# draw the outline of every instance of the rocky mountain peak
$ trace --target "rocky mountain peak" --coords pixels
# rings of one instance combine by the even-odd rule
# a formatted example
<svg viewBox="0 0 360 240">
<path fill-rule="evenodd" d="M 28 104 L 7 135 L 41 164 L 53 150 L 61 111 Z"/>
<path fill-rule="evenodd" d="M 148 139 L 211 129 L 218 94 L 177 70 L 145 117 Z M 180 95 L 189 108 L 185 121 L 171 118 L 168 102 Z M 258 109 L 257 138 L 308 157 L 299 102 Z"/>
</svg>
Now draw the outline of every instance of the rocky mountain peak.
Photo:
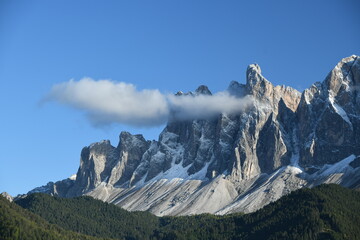
<svg viewBox="0 0 360 240">
<path fill-rule="evenodd" d="M 354 129 L 360 124 L 360 106 L 359 108 L 360 98 L 358 92 L 358 86 L 360 79 L 360 70 L 359 57 L 354 55 L 349 57 L 342 59 L 327 76 L 322 83 L 318 82 L 314 84 L 303 92 L 301 101 L 297 110 L 297 115 L 299 131 L 300 146 L 300 162 L 304 165 L 309 164 L 320 165 L 326 163 L 334 163 L 352 154 L 358 154 L 360 145 L 359 141 L 360 137 L 359 132 Z"/>
<path fill-rule="evenodd" d="M 240 83 L 236 81 L 231 81 L 227 89 L 227 90 L 230 94 L 234 96 L 241 97 L 246 95 L 246 85 Z"/>
<path fill-rule="evenodd" d="M 345 91 L 350 91 L 350 87 L 351 88 L 356 85 L 359 85 L 360 83 L 358 79 L 360 78 L 360 59 L 357 55 L 353 55 L 342 59 L 328 75 L 324 82 L 324 89 L 326 89 L 332 97 L 334 97 L 341 93 Z"/>
<path fill-rule="evenodd" d="M 256 63 L 252 64 L 250 64 L 247 69 L 247 75 L 249 72 L 253 72 L 258 74 L 261 75 L 261 70 L 260 66 Z"/>
<path fill-rule="evenodd" d="M 287 107 L 291 109 L 294 113 L 295 112 L 300 101 L 301 97 L 301 93 L 294 89 L 290 87 L 282 86 L 276 86 L 276 87 L 261 74 L 261 70 L 259 64 L 252 64 L 248 66 L 247 71 L 246 78 L 247 76 L 246 87 L 247 93 L 255 97 L 255 99 L 262 103 L 267 105 L 274 109 L 276 115 L 277 114 L 279 101 L 282 99 Z"/>
<path fill-rule="evenodd" d="M 258 85 L 260 84 L 272 84 L 264 78 L 261 72 L 261 69 L 259 65 L 257 64 L 252 64 L 248 66 L 246 73 L 246 83 L 247 87 L 251 90 L 252 88 L 260 86 Z"/>
<path fill-rule="evenodd" d="M 273 85 L 267 80 L 262 76 L 260 66 L 257 64 L 252 64 L 248 66 L 246 74 L 246 85 L 248 94 L 252 95 L 257 99 L 261 101 L 265 101 L 265 102 L 269 101 L 272 95 L 273 91 Z"/>
<path fill-rule="evenodd" d="M 106 154 L 109 150 L 110 149 L 115 148 L 111 145 L 110 140 L 101 140 L 103 141 L 93 143 L 88 147 L 84 147 L 90 152 L 96 152 L 98 154 Z"/>
<path fill-rule="evenodd" d="M 126 149 L 130 146 L 140 146 L 145 144 L 146 145 L 148 144 L 144 137 L 140 134 L 132 135 L 131 133 L 124 131 L 123 130 L 120 134 L 118 147 L 116 148 L 121 149 Z"/>
<path fill-rule="evenodd" d="M 178 215 L 197 214 L 205 212 L 224 214 L 234 212 L 251 212 L 298 188 L 324 183 L 335 182 L 347 186 L 360 186 L 360 96 L 359 92 L 360 74 L 359 56 L 352 56 L 342 60 L 330 73 L 325 80 L 314 84 L 301 94 L 293 88 L 284 86 L 274 86 L 262 76 L 260 68 L 257 64 L 250 65 L 247 70 L 245 85 L 232 80 L 227 90 L 231 95 L 252 98 L 254 105 L 236 114 L 219 114 L 216 118 L 196 120 L 178 120 L 170 121 L 160 135 L 158 141 L 146 141 L 142 135 L 133 135 L 127 132 L 121 132 L 118 147 L 113 147 L 107 140 L 87 146 L 81 151 L 80 165 L 76 179 L 69 179 L 47 185 L 36 190 L 57 195 L 70 197 L 86 194 L 118 205 L 129 210 L 148 210 L 158 215 Z M 176 95 L 195 96 L 201 94 L 212 94 L 206 86 L 201 86 L 194 92 L 184 93 L 180 92 Z"/>
<path fill-rule="evenodd" d="M 195 91 L 196 94 L 211 95 L 213 94 L 211 92 L 206 85 L 200 85 Z"/>
</svg>

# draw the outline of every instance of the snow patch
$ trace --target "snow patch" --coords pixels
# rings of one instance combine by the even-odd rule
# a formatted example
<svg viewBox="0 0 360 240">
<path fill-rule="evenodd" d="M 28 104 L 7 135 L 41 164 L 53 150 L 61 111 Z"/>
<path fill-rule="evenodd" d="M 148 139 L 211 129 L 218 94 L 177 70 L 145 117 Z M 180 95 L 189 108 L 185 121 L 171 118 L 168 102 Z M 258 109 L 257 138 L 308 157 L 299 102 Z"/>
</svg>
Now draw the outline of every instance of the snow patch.
<svg viewBox="0 0 360 240">
<path fill-rule="evenodd" d="M 176 164 L 172 163 L 172 165 L 167 171 L 159 173 L 159 174 L 149 181 L 154 181 L 162 179 L 165 179 L 170 180 L 174 178 L 187 179 L 189 176 L 187 172 L 191 165 L 189 165 L 185 167 L 182 166 L 182 162 L 178 164 Z"/>
<path fill-rule="evenodd" d="M 77 175 L 78 174 L 74 174 L 69 177 L 70 180 L 74 180 L 75 182 Z"/>
<path fill-rule="evenodd" d="M 300 167 L 296 166 L 292 166 L 290 165 L 285 168 L 285 172 L 290 173 L 295 175 L 303 173 L 303 171 Z"/>
<path fill-rule="evenodd" d="M 290 161 L 290 165 L 287 167 L 293 167 L 291 168 L 297 169 L 302 172 L 302 171 L 299 165 L 299 161 L 300 157 L 299 152 L 299 144 L 296 133 L 297 129 L 295 128 L 294 127 L 292 134 L 292 138 L 293 152 Z"/>
<path fill-rule="evenodd" d="M 333 96 L 331 95 L 333 94 L 329 94 L 329 101 L 337 114 L 339 114 L 352 128 L 352 124 L 348 117 L 347 113 L 344 110 L 341 106 L 336 103 L 335 104 L 335 100 Z"/>
<path fill-rule="evenodd" d="M 159 173 L 159 174 L 147 182 L 153 182 L 159 180 L 171 180 L 175 179 L 180 180 L 207 180 L 206 175 L 208 167 L 210 163 L 208 161 L 205 165 L 201 170 L 191 175 L 188 174 L 188 169 L 192 166 L 190 165 L 189 165 L 185 167 L 182 166 L 182 162 L 178 163 L 180 164 L 175 164 L 173 161 L 172 165 L 167 171 Z"/>
</svg>

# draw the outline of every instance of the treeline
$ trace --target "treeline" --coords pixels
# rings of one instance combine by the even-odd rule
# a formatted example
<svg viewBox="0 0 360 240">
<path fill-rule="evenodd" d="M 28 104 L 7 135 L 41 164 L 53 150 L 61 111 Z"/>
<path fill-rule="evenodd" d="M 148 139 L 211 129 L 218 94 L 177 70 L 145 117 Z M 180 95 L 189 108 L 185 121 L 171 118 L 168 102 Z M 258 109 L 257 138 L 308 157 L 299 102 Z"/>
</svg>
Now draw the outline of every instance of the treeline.
<svg viewBox="0 0 360 240">
<path fill-rule="evenodd" d="M 205 214 L 193 216 L 171 217 L 165 217 L 159 218 L 147 212 L 128 212 L 116 206 L 87 197 L 81 197 L 70 199 L 58 198 L 43 194 L 34 194 L 17 201 L 16 203 L 36 214 L 26 218 L 32 225 L 34 219 L 51 232 L 56 228 L 59 235 L 63 229 L 97 237 L 132 240 L 139 239 L 159 240 L 182 239 L 186 240 L 197 239 L 231 240 L 238 239 L 360 239 L 360 193 L 332 184 L 324 185 L 311 189 L 301 189 L 290 194 L 254 213 L 245 215 L 239 214 L 220 216 Z M 16 215 L 19 210 L 26 215 L 31 214 L 27 211 L 9 203 L 15 209 Z M 24 222 L 11 222 L 12 226 L 20 226 L 22 230 Z M 0 211 L 0 224 L 4 216 L 4 212 Z M 6 200 L 1 199 L 1 210 Z M 4 228 L 2 223 L 0 235 L 4 233 Z M 55 239 L 57 238 L 39 238 L 32 239 Z M 16 238 L 20 239 L 30 239 L 32 238 Z"/>
</svg>

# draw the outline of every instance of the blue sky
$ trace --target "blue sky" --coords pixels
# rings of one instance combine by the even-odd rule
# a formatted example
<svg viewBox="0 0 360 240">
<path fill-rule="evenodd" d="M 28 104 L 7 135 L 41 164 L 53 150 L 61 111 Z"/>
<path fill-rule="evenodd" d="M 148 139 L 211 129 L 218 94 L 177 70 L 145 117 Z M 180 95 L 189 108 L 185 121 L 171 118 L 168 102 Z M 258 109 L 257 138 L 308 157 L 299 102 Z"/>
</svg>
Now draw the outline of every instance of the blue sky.
<svg viewBox="0 0 360 240">
<path fill-rule="evenodd" d="M 19 1 L 2 0 L 0 4 L 0 73 L 1 87 L 0 102 L 1 106 L 0 143 L 0 191 L 6 191 L 13 195 L 26 192 L 37 186 L 66 178 L 77 171 L 81 148 L 101 139 L 110 139 L 113 145 L 117 145 L 119 133 L 124 130 L 134 133 L 143 133 L 147 139 L 156 139 L 163 126 L 145 127 L 117 123 L 95 127 L 81 110 L 64 105 L 56 101 L 42 102 L 55 86 L 70 80 L 78 81 L 86 76 L 94 80 L 105 79 L 132 84 L 140 91 L 151 88 L 165 94 L 193 90 L 203 83 L 214 92 L 225 90 L 232 79 L 245 84 L 245 72 L 248 65 L 255 62 L 261 66 L 263 75 L 275 85 L 284 84 L 302 91 L 316 81 L 322 81 L 341 58 L 360 53 L 360 2 L 355 0 L 329 1 L 187 1 Z"/>
</svg>

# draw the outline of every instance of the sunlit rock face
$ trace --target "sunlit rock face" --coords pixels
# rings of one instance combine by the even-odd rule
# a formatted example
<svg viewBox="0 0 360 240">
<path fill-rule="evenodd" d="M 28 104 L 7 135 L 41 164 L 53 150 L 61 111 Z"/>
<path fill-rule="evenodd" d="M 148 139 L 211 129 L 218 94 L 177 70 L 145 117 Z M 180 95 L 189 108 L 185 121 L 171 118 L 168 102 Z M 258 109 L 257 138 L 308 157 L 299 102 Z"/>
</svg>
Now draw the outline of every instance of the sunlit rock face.
<svg viewBox="0 0 360 240">
<path fill-rule="evenodd" d="M 359 92 L 360 88 L 360 61 L 358 56 L 351 56 L 340 61 L 322 83 L 316 83 L 308 89 L 303 92 L 299 106 L 297 110 L 297 120 L 300 150 L 300 164 L 305 165 L 321 165 L 327 163 L 332 164 L 352 154 L 360 155 L 360 137 L 359 133 L 360 121 L 360 97 Z"/>
<path fill-rule="evenodd" d="M 358 56 L 352 56 L 341 60 L 322 83 L 316 83 L 301 93 L 291 87 L 275 86 L 262 75 L 259 65 L 251 64 L 246 71 L 246 85 L 232 81 L 226 91 L 233 97 L 251 102 L 235 114 L 221 114 L 206 119 L 180 120 L 170 119 L 157 141 L 147 141 L 140 135 L 133 135 L 127 132 L 121 132 L 118 147 L 112 146 L 109 141 L 98 142 L 84 148 L 81 153 L 80 166 L 75 178 L 59 181 L 33 190 L 66 197 L 71 197 L 86 194 L 116 204 L 128 210 L 143 210 L 150 211 L 157 215 L 178 215 L 197 214 L 206 212 L 221 214 L 236 212 L 252 212 L 290 192 L 302 187 L 332 182 L 355 188 L 359 188 L 360 178 L 359 158 L 360 152 L 360 61 Z M 208 96 L 213 95 L 207 86 L 202 85 L 192 93 L 177 92 L 176 96 Z"/>
</svg>

